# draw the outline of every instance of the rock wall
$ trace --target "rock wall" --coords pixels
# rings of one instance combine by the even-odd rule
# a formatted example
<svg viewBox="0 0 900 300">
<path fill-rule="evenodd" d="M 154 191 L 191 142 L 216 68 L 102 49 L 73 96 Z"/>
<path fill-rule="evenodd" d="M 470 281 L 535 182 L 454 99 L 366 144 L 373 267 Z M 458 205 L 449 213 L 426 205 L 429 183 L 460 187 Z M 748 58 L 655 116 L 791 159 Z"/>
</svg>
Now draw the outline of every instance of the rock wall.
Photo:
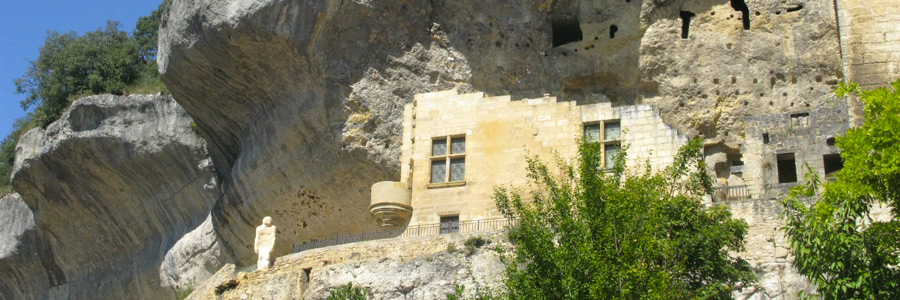
<svg viewBox="0 0 900 300">
<path fill-rule="evenodd" d="M 369 299 L 444 299 L 446 294 L 453 293 L 458 284 L 466 287 L 466 296 L 470 296 L 478 290 L 497 289 L 505 266 L 500 261 L 498 251 L 511 251 L 505 232 L 496 231 L 473 234 L 453 234 L 422 237 L 378 240 L 316 249 L 279 258 L 269 270 L 248 273 L 236 271 L 233 264 L 224 267 L 187 298 L 192 300 L 237 299 L 325 299 L 332 290 L 352 282 L 354 286 L 370 289 Z M 475 236 L 481 237 L 490 242 L 479 248 L 467 249 L 464 245 L 465 241 Z"/>
<path fill-rule="evenodd" d="M 34 129 L 23 136 L 16 149 L 16 161 L 11 183 L 33 215 L 33 227 L 38 239 L 43 237 L 51 254 L 38 253 L 46 270 L 51 295 L 45 296 L 46 286 L 31 286 L 32 290 L 24 293 L 37 298 L 60 299 L 166 299 L 174 297 L 171 289 L 160 287 L 160 265 L 167 252 L 183 235 L 199 225 L 208 214 L 212 205 L 220 196 L 213 169 L 201 138 L 191 130 L 191 119 L 170 96 L 134 95 L 126 97 L 103 95 L 76 100 L 63 116 L 45 129 Z M 25 286 L 27 278 L 1 276 L 2 286 Z M 41 247 L 41 242 L 31 242 L 32 247 Z"/>
<path fill-rule="evenodd" d="M 4 221 L 0 229 L 0 299 L 50 299 L 51 288 L 64 281 L 64 276 L 54 261 L 45 237 L 38 229 L 35 224 L 32 212 L 19 194 L 13 193 L 0 198 L 0 220 Z"/>
<path fill-rule="evenodd" d="M 625 1 L 527 0 L 508 7 L 505 3 L 413 0 L 391 1 L 227 1 L 175 0 L 161 25 L 159 59 L 160 73 L 180 104 L 193 116 L 207 142 L 225 193 L 213 212 L 213 223 L 225 249 L 244 265 L 252 263 L 253 229 L 265 214 L 273 216 L 280 230 L 274 256 L 287 254 L 291 244 L 311 239 L 376 229 L 367 212 L 369 185 L 398 178 L 403 106 L 417 93 L 458 88 L 461 92 L 482 91 L 492 95 L 513 94 L 513 98 L 538 97 L 544 93 L 581 103 L 598 99 L 616 104 L 651 103 L 666 122 L 687 136 L 698 136 L 729 149 L 740 149 L 744 117 L 804 108 L 822 103 L 843 76 L 832 0 L 805 1 L 801 7 L 779 1 L 736 1 L 714 0 Z"/>
</svg>

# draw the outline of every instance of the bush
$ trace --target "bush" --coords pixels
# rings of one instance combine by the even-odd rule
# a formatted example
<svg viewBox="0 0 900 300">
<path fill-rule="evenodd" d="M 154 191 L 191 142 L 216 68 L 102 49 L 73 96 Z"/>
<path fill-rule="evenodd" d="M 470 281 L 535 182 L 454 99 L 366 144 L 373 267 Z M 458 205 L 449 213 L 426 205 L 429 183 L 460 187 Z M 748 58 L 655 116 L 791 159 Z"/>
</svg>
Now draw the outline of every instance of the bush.
<svg viewBox="0 0 900 300">
<path fill-rule="evenodd" d="M 477 249 L 487 244 L 489 244 L 489 241 L 488 241 L 482 237 L 478 236 L 474 236 L 469 238 L 464 242 L 464 245 L 467 251 L 467 254 L 470 255 L 474 253 Z"/>
<path fill-rule="evenodd" d="M 369 292 L 369 288 L 362 288 L 353 286 L 352 282 L 348 282 L 348 284 L 337 288 L 330 291 L 330 295 L 325 299 L 330 300 L 366 300 L 368 296 Z"/>
<path fill-rule="evenodd" d="M 562 168 L 561 172 L 552 171 L 537 158 L 528 158 L 529 178 L 535 188 L 527 201 L 520 193 L 501 188 L 496 189 L 494 198 L 500 211 L 507 217 L 518 220 L 509 232 L 514 243 L 514 254 L 504 258 L 507 264 L 505 284 L 509 299 L 648 299 L 731 298 L 732 287 L 739 283 L 755 282 L 755 276 L 747 262 L 730 254 L 743 250 L 743 242 L 748 226 L 743 220 L 733 219 L 726 207 L 720 205 L 705 209 L 701 204 L 701 197 L 711 191 L 712 180 L 705 172 L 701 140 L 693 140 L 678 152 L 674 164 L 660 172 L 652 173 L 650 168 L 626 173 L 624 167 L 625 148 L 615 160 L 615 167 L 608 173 L 600 169 L 601 156 L 599 144 L 581 144 L 576 165 Z"/>
</svg>

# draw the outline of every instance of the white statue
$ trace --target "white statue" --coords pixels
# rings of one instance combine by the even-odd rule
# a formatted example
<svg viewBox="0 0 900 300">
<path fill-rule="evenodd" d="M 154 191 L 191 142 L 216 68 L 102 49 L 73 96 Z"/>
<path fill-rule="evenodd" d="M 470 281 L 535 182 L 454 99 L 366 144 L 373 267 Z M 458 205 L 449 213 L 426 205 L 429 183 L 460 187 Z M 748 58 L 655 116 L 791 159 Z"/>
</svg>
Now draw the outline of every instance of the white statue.
<svg viewBox="0 0 900 300">
<path fill-rule="evenodd" d="M 272 217 L 267 216 L 263 218 L 263 224 L 256 228 L 256 235 L 254 243 L 254 250 L 258 255 L 257 270 L 264 270 L 268 269 L 270 262 L 269 256 L 272 249 L 274 247 L 276 235 L 276 226 L 273 225 Z"/>
</svg>

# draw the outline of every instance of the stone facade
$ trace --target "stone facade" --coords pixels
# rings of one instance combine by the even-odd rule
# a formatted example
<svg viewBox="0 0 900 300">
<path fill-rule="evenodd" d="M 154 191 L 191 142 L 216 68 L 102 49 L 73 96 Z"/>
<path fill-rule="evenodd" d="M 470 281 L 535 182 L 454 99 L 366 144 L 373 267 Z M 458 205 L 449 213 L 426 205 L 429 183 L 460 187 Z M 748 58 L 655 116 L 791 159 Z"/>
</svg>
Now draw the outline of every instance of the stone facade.
<svg viewBox="0 0 900 300">
<path fill-rule="evenodd" d="M 549 163 L 557 163 L 556 156 L 567 163 L 576 156 L 579 141 L 583 138 L 586 126 L 594 126 L 599 134 L 600 124 L 608 136 L 602 136 L 604 147 L 610 151 L 622 146 L 628 147 L 627 166 L 632 167 L 648 162 L 657 167 L 671 164 L 678 148 L 688 140 L 665 124 L 654 109 L 648 105 L 613 106 L 608 102 L 581 105 L 573 101 L 566 102 L 550 96 L 512 101 L 510 96 L 487 97 L 482 93 L 458 94 L 456 90 L 417 94 L 414 102 L 406 106 L 404 116 L 404 131 L 401 161 L 401 183 L 410 186 L 412 214 L 409 226 L 439 223 L 442 217 L 457 217 L 460 222 L 503 217 L 496 209 L 491 197 L 496 186 L 523 187 L 527 185 L 527 158 L 534 155 Z M 373 192 L 373 203 L 379 202 L 379 193 Z M 436 153 L 435 144 L 445 152 Z M 438 174 L 447 178 L 434 179 Z M 433 173 L 433 168 L 443 169 Z"/>
<path fill-rule="evenodd" d="M 884 85 L 900 78 L 900 19 L 900 0 L 836 0 L 837 12 L 844 70 L 850 78 L 865 88 L 870 88 Z"/>
<path fill-rule="evenodd" d="M 743 179 L 754 198 L 775 198 L 787 193 L 789 188 L 805 180 L 806 174 L 811 170 L 815 171 L 820 178 L 826 178 L 832 172 L 843 167 L 839 156 L 840 150 L 835 144 L 835 137 L 841 135 L 849 129 L 850 125 L 848 106 L 845 99 L 834 99 L 807 111 L 749 117 L 745 119 L 745 142 L 741 150 L 746 161 L 743 167 Z"/>
</svg>

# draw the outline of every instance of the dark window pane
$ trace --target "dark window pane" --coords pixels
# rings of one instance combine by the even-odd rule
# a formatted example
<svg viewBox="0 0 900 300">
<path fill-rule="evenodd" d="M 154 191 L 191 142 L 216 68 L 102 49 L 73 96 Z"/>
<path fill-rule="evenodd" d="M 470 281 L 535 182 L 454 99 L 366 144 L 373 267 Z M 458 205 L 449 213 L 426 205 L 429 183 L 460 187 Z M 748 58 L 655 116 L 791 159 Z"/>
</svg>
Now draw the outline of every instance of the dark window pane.
<svg viewBox="0 0 900 300">
<path fill-rule="evenodd" d="M 615 162 L 615 158 L 618 153 L 619 153 L 620 149 L 620 145 L 618 144 L 608 144 L 610 145 L 605 145 L 604 149 L 605 155 L 605 168 L 611 168 L 614 166 Z"/>
<path fill-rule="evenodd" d="M 459 232 L 459 216 L 450 216 L 448 217 L 441 217 L 440 222 L 440 234 L 444 234 L 453 233 Z"/>
<path fill-rule="evenodd" d="M 584 138 L 585 142 L 592 143 L 599 142 L 600 140 L 600 124 L 595 124 L 593 125 L 585 125 L 584 130 Z"/>
<path fill-rule="evenodd" d="M 446 172 L 446 160 L 436 160 L 432 161 L 431 172 L 431 183 L 438 183 L 445 182 Z"/>
<path fill-rule="evenodd" d="M 460 137 L 462 138 L 452 138 L 451 141 L 451 154 L 460 154 L 465 153 L 466 145 L 466 141 L 464 137 Z"/>
<path fill-rule="evenodd" d="M 457 159 L 452 159 L 450 167 L 450 181 L 461 181 L 465 180 L 465 158 L 459 158 Z"/>
<path fill-rule="evenodd" d="M 620 123 L 609 123 L 605 124 L 605 137 L 604 135 L 605 140 L 619 140 L 620 138 L 621 131 L 620 127 Z"/>
<path fill-rule="evenodd" d="M 437 139 L 433 141 L 432 156 L 439 156 L 446 155 L 447 151 L 447 143 L 446 139 Z"/>
</svg>

